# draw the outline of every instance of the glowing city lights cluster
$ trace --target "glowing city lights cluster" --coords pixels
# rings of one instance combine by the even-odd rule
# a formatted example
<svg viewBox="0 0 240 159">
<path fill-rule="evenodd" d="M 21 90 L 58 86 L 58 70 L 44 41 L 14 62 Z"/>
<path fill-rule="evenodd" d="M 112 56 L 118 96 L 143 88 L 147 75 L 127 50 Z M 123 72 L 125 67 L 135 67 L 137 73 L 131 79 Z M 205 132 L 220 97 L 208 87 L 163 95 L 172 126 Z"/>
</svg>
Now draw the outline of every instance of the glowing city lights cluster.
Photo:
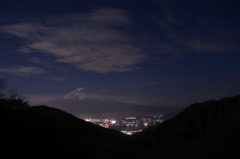
<svg viewBox="0 0 240 159">
<path fill-rule="evenodd" d="M 117 119 L 119 120 L 112 119 L 94 118 L 89 118 L 85 119 L 85 121 L 93 123 L 93 124 L 101 126 L 105 128 L 112 128 L 121 127 L 122 129 L 122 130 L 120 129 L 121 132 L 127 135 L 131 135 L 138 132 L 142 131 L 142 129 L 146 128 L 146 127 L 158 124 L 163 122 L 164 121 L 160 118 L 164 115 L 161 114 L 159 115 L 150 115 L 138 117 L 127 117 L 123 119 Z M 126 130 L 126 128 L 136 129 L 138 130 Z"/>
</svg>

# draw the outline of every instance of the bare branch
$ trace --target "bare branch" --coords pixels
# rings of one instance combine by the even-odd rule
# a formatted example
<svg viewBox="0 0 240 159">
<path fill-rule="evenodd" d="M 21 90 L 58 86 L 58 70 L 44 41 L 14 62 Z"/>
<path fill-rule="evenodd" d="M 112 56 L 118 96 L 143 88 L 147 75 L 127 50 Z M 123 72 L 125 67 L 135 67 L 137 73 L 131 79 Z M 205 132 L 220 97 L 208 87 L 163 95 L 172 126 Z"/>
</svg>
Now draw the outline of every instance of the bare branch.
<svg viewBox="0 0 240 159">
<path fill-rule="evenodd" d="M 4 93 L 1 92 L 5 89 L 6 89 L 6 84 L 7 86 L 6 79 L 4 78 L 0 78 L 0 98 L 4 97 Z"/>
<path fill-rule="evenodd" d="M 6 89 L 6 84 L 7 86 L 6 79 L 5 78 L 0 78 L 0 91 Z"/>
</svg>

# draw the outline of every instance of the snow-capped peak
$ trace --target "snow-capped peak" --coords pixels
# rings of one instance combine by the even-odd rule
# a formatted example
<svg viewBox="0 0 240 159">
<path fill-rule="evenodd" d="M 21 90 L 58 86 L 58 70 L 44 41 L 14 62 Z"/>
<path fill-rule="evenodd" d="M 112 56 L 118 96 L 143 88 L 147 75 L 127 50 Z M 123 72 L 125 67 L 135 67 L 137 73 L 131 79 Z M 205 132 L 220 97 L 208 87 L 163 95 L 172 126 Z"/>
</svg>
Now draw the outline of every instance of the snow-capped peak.
<svg viewBox="0 0 240 159">
<path fill-rule="evenodd" d="M 63 96 L 60 100 L 81 100 L 89 98 L 90 99 L 102 99 L 101 97 L 93 93 L 88 93 L 84 91 L 85 89 L 84 87 L 80 87 L 71 92 Z"/>
<path fill-rule="evenodd" d="M 85 89 L 84 87 L 80 87 L 76 89 L 72 92 L 77 91 L 81 91 Z"/>
</svg>

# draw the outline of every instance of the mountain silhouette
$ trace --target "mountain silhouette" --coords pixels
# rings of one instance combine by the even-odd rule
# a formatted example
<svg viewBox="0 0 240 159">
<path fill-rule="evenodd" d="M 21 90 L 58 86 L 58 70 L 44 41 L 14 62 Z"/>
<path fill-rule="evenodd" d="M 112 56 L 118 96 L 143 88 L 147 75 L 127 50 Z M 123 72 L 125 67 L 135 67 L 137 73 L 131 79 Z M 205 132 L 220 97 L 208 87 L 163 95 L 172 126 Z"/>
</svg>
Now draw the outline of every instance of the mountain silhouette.
<svg viewBox="0 0 240 159">
<path fill-rule="evenodd" d="M 60 109 L 70 113 L 78 117 L 84 117 L 82 116 L 93 117 L 118 118 L 122 118 L 128 116 L 133 116 L 141 114 L 162 114 L 169 113 L 177 109 L 173 108 L 165 107 L 151 106 L 150 106 L 135 104 L 128 103 L 112 100 L 102 98 L 98 95 L 90 92 L 87 92 L 86 89 L 82 88 L 78 88 L 73 91 L 65 95 L 54 100 L 43 103 L 45 105 L 46 105 Z"/>
<path fill-rule="evenodd" d="M 0 137 L 1 141 L 0 146 L 2 147 L 0 151 L 2 155 L 6 155 L 10 158 L 29 158 L 58 157 L 75 157 L 76 155 L 80 158 L 84 157 L 89 158 L 112 158 L 115 152 L 116 151 L 120 152 L 122 143 L 128 138 L 126 136 L 118 131 L 104 128 L 85 121 L 63 111 L 58 109 L 45 106 L 37 106 L 22 110 L 11 110 L 1 109 L 0 124 L 1 128 Z M 106 149 L 108 154 L 106 157 Z"/>
<path fill-rule="evenodd" d="M 0 125 L 1 129 L 0 134 L 0 143 L 2 156 L 8 156 L 8 158 L 21 158 L 66 157 L 71 158 L 75 157 L 91 159 L 98 158 L 106 159 L 114 158 L 118 159 L 122 158 L 126 159 L 139 158 L 137 159 L 174 158 L 185 158 L 189 159 L 196 158 L 231 158 L 235 159 L 240 157 L 240 95 L 234 97 L 226 98 L 217 101 L 212 100 L 201 103 L 196 103 L 191 105 L 173 118 L 168 120 L 157 126 L 153 127 L 146 132 L 137 134 L 132 136 L 127 136 L 115 130 L 106 129 L 84 121 L 64 111 L 58 109 L 45 106 L 38 106 L 21 109 L 14 109 L 4 106 L 10 104 L 4 99 L 0 99 Z M 20 106 L 22 102 L 19 102 Z"/>
<path fill-rule="evenodd" d="M 130 154 L 129 158 L 138 156 L 140 158 L 240 158 L 240 96 L 234 96 L 236 97 L 227 98 L 217 101 L 212 100 L 202 103 L 196 103 L 187 108 L 173 118 L 159 125 L 150 131 L 143 134 L 136 134 L 136 138 L 130 146 L 132 151 Z"/>
</svg>

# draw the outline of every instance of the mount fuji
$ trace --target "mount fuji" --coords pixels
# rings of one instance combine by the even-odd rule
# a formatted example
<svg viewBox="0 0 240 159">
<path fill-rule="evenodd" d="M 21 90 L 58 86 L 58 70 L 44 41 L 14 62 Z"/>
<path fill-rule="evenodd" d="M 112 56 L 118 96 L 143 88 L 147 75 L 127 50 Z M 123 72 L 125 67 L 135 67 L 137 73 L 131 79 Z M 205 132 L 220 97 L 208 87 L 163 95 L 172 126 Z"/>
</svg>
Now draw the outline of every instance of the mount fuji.
<svg viewBox="0 0 240 159">
<path fill-rule="evenodd" d="M 93 93 L 89 93 L 85 92 L 85 88 L 83 86 L 82 88 L 78 88 L 71 92 L 67 94 L 60 98 L 60 100 L 71 100 L 78 101 L 86 99 L 102 99 L 101 97 Z"/>
<path fill-rule="evenodd" d="M 43 103 L 45 105 L 52 107 L 58 108 L 74 115 L 81 118 L 86 117 L 106 117 L 119 118 L 128 116 L 132 116 L 140 114 L 164 114 L 169 113 L 175 110 L 174 108 L 162 107 L 154 106 L 150 106 L 135 104 L 127 103 L 109 99 L 105 99 L 98 95 L 87 91 L 88 90 L 82 87 L 76 89 L 69 93 L 61 97 L 51 101 Z"/>
</svg>

